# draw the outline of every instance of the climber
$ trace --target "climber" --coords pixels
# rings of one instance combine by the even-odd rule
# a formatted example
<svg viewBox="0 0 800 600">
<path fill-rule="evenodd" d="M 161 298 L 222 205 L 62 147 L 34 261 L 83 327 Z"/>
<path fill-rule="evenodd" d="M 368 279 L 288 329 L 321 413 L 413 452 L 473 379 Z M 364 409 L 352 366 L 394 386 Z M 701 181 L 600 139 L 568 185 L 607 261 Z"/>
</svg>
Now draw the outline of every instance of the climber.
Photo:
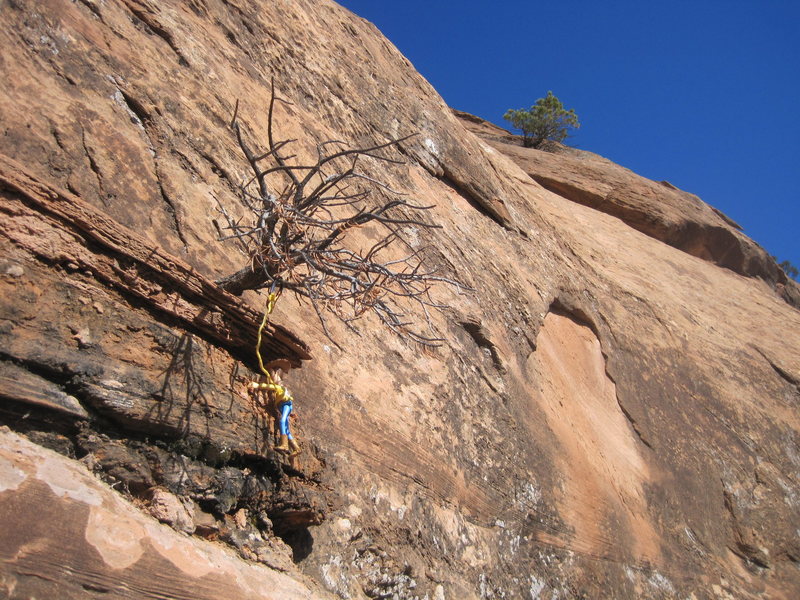
<svg viewBox="0 0 800 600">
<path fill-rule="evenodd" d="M 249 384 L 250 391 L 263 390 L 268 392 L 270 400 L 269 405 L 270 411 L 277 422 L 281 441 L 273 448 L 279 452 L 288 453 L 291 458 L 301 453 L 301 448 L 291 434 L 289 422 L 293 407 L 293 398 L 290 391 L 282 383 L 280 371 L 287 361 L 274 361 L 267 366 L 272 382 L 253 382 Z"/>
<path fill-rule="evenodd" d="M 273 371 L 273 379 L 276 385 L 270 390 L 274 398 L 275 413 L 278 419 L 278 426 L 280 437 L 280 443 L 275 446 L 275 450 L 282 452 L 286 452 L 291 456 L 295 456 L 301 452 L 299 445 L 294 439 L 290 431 L 289 420 L 293 407 L 293 397 L 287 388 L 282 383 L 278 368 Z"/>
</svg>

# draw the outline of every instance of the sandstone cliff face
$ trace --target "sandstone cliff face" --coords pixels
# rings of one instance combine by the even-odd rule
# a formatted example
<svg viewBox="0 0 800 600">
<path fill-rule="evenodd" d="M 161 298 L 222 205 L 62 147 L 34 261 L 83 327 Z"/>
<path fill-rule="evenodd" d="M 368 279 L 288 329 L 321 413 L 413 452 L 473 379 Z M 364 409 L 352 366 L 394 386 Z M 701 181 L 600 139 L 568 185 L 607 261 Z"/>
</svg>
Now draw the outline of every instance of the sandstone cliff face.
<svg viewBox="0 0 800 600">
<path fill-rule="evenodd" d="M 688 253 L 744 275 L 762 278 L 779 290 L 779 294 L 796 307 L 800 307 L 800 289 L 778 266 L 770 255 L 741 232 L 741 227 L 719 211 L 702 202 L 698 197 L 678 189 L 667 181 L 655 182 L 642 177 L 593 153 L 570 148 L 556 142 L 547 142 L 547 149 L 538 150 L 522 147 L 522 138 L 468 113 L 454 111 L 466 128 L 488 142 L 494 148 L 507 155 L 543 187 L 570 200 L 617 217 L 633 228 Z"/>
<path fill-rule="evenodd" d="M 7 527 L 0 550 L 0 588 L 9 596 L 211 597 L 222 586 L 233 597 L 449 598 L 746 597 L 794 598 L 800 591 L 800 312 L 774 294 L 777 275 L 732 225 L 694 198 L 653 183 L 696 209 L 681 214 L 690 241 L 644 198 L 621 213 L 584 198 L 616 198 L 635 176 L 601 160 L 550 154 L 533 170 L 513 149 L 476 138 L 376 28 L 330 2 L 202 0 L 188 2 L 17 0 L 1 5 L 0 112 L 3 140 L 0 168 L 0 360 L 2 421 L 29 441 L 4 431 L 0 467 L 0 512 Z M 299 161 L 314 155 L 316 141 L 338 138 L 354 145 L 419 133 L 401 146 L 405 165 L 368 164 L 368 174 L 434 208 L 427 216 L 440 230 L 407 229 L 409 243 L 428 247 L 426 258 L 473 290 L 438 289 L 438 298 L 451 308 L 432 317 L 448 343 L 432 351 L 410 346 L 364 317 L 357 335 L 331 322 L 332 344 L 309 307 L 284 296 L 275 310 L 268 351 L 298 365 L 286 378 L 296 398 L 303 455 L 292 465 L 273 452 L 244 391 L 254 363 L 249 351 L 265 298 L 253 293 L 235 299 L 212 284 L 247 261 L 234 245 L 219 243 L 212 221 L 218 203 L 238 212 L 236 189 L 248 172 L 228 126 L 237 98 L 247 131 L 264 137 L 271 78 L 282 98 L 274 123 L 283 138 L 296 138 Z M 109 484 L 144 511 L 195 537 L 168 533 L 103 487 Z M 97 542 L 97 515 L 122 514 L 106 545 Z M 713 237 L 718 227 L 734 238 L 744 258 L 732 262 Z M 357 244 L 379 235 L 366 229 Z M 67 558 L 57 548 L 79 548 Z"/>
</svg>

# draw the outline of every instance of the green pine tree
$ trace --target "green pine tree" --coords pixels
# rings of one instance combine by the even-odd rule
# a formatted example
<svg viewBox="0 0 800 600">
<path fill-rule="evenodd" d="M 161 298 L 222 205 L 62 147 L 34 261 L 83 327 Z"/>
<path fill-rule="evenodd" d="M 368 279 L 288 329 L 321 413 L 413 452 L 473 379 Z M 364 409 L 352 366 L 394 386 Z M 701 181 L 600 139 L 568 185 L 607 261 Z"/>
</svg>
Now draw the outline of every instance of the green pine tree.
<svg viewBox="0 0 800 600">
<path fill-rule="evenodd" d="M 527 147 L 538 148 L 547 140 L 553 140 L 561 142 L 568 136 L 568 130 L 572 128 L 579 128 L 580 126 L 577 116 L 573 109 L 566 110 L 561 102 L 552 92 L 548 90 L 547 97 L 538 99 L 530 109 L 509 109 L 503 117 L 516 128 L 523 131 L 523 145 Z"/>
</svg>

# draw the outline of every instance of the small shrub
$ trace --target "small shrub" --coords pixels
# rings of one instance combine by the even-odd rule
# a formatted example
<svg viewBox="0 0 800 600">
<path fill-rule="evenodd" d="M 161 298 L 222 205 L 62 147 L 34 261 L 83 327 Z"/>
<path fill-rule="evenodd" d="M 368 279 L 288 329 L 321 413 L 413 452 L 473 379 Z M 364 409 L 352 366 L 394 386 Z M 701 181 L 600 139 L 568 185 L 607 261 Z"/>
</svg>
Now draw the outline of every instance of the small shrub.
<svg viewBox="0 0 800 600">
<path fill-rule="evenodd" d="M 527 147 L 538 148 L 547 140 L 561 142 L 568 137 L 568 130 L 572 128 L 579 128 L 580 126 L 577 116 L 573 109 L 566 110 L 561 102 L 552 92 L 548 90 L 547 97 L 538 99 L 530 109 L 509 109 L 503 117 L 516 128 L 523 131 L 523 145 Z"/>
</svg>

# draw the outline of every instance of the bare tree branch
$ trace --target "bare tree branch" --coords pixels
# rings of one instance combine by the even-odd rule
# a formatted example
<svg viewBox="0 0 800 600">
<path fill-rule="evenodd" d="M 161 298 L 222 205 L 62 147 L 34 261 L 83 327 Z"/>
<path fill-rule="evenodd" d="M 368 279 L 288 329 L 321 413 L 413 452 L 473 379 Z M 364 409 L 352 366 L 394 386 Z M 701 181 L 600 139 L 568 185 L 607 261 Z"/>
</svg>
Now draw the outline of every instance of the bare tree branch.
<svg viewBox="0 0 800 600">
<path fill-rule="evenodd" d="M 327 336 L 331 338 L 325 314 L 333 314 L 347 326 L 367 312 L 372 311 L 384 325 L 400 335 L 426 345 L 437 345 L 441 340 L 433 334 L 425 335 L 414 328 L 416 320 L 404 314 L 402 306 L 419 308 L 429 331 L 433 331 L 429 308 L 446 308 L 431 298 L 431 287 L 440 283 L 464 288 L 456 281 L 423 268 L 424 249 L 416 250 L 405 256 L 391 259 L 386 256 L 394 242 L 402 239 L 400 226 L 434 229 L 440 227 L 422 218 L 433 206 L 420 206 L 397 197 L 403 195 L 383 182 L 359 170 L 359 161 L 365 158 L 388 164 L 403 163 L 383 153 L 416 134 L 361 148 L 349 148 L 340 140 L 328 140 L 317 144 L 317 161 L 313 164 L 292 164 L 293 155 L 283 155 L 286 149 L 294 140 L 275 140 L 273 126 L 276 99 L 273 82 L 268 111 L 267 148 L 254 150 L 246 140 L 238 118 L 239 105 L 237 100 L 230 126 L 252 172 L 252 177 L 240 186 L 240 198 L 250 217 L 235 219 L 220 203 L 218 211 L 228 225 L 222 227 L 215 221 L 220 241 L 236 240 L 250 257 L 248 264 L 238 271 L 217 281 L 223 288 L 239 296 L 246 289 L 258 290 L 274 284 L 310 301 Z M 359 252 L 344 246 L 349 231 L 371 224 L 380 228 L 380 237 L 368 250 Z M 380 202 L 372 201 L 371 189 L 362 189 L 358 185 L 376 188 L 396 198 Z"/>
</svg>

